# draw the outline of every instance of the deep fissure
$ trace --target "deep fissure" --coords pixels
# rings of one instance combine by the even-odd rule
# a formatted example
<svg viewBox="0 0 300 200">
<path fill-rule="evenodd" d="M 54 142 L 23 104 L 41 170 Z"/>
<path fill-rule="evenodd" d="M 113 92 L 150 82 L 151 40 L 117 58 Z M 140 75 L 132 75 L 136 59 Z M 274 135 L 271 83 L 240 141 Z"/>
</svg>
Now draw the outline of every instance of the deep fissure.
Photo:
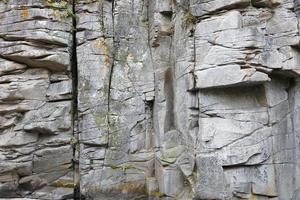
<svg viewBox="0 0 300 200">
<path fill-rule="evenodd" d="M 111 86 L 113 74 L 115 58 L 115 52 L 116 48 L 115 43 L 116 43 L 114 33 L 114 0 L 112 0 L 112 6 L 111 10 L 112 20 L 112 29 L 113 29 L 112 33 L 113 43 L 113 47 L 112 56 L 111 67 L 109 71 L 109 75 L 107 97 L 107 125 L 108 123 L 107 134 L 108 140 L 107 144 L 107 148 L 109 147 L 110 139 L 110 128 L 111 120 L 110 122 L 111 112 L 111 108 L 110 104 L 111 96 Z M 103 26 L 105 29 L 104 25 Z"/>
<path fill-rule="evenodd" d="M 72 103 L 72 112 L 73 142 L 72 141 L 73 149 L 73 164 L 74 190 L 73 199 L 77 200 L 81 199 L 80 185 L 79 164 L 79 155 L 80 151 L 79 150 L 80 146 L 79 142 L 78 115 L 78 74 L 77 53 L 77 40 L 76 36 L 77 30 L 76 10 L 75 6 L 76 2 L 75 0 L 72 0 L 72 32 L 71 51 L 71 55 L 70 57 L 71 61 L 72 87 L 72 96 L 73 94 Z"/>
</svg>

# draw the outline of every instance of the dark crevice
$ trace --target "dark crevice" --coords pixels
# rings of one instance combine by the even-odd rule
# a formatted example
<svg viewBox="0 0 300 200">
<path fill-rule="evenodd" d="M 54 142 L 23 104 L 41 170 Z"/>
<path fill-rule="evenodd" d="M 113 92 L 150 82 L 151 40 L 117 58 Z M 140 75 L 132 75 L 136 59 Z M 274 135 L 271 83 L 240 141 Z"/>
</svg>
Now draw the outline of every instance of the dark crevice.
<svg viewBox="0 0 300 200">
<path fill-rule="evenodd" d="M 75 200 L 79 200 L 84 198 L 81 197 L 80 186 L 79 165 L 79 143 L 78 122 L 78 75 L 77 54 L 77 50 L 76 29 L 76 23 L 77 25 L 76 19 L 75 12 L 76 14 L 75 5 L 76 0 L 72 0 L 72 13 L 73 11 L 72 20 L 72 39 L 70 49 L 71 68 L 72 80 L 72 92 L 73 96 L 72 107 L 72 112 L 73 142 L 71 142 L 73 146 L 73 168 L 74 188 L 73 199 Z"/>
<path fill-rule="evenodd" d="M 63 102 L 69 102 L 69 101 L 73 99 L 71 98 L 64 98 L 62 99 L 56 99 L 52 100 L 48 100 L 46 101 L 50 103 Z"/>
<path fill-rule="evenodd" d="M 153 136 L 154 129 L 153 124 L 153 116 L 154 100 L 150 100 L 152 101 L 145 101 L 145 115 L 147 116 L 146 120 L 147 120 L 146 136 L 145 141 L 145 147 L 147 150 L 151 150 L 151 148 L 153 148 L 154 141 L 152 140 L 154 139 Z M 154 175 L 153 173 L 152 175 Z"/>
<path fill-rule="evenodd" d="M 171 130 L 176 130 L 177 128 L 174 109 L 174 97 L 175 99 L 174 83 L 175 63 L 171 60 L 174 60 L 173 55 L 173 35 L 170 36 L 171 40 L 169 48 L 169 57 L 168 62 L 170 66 L 165 72 L 164 77 L 164 90 L 166 101 L 166 112 L 165 123 L 164 132 L 167 132 Z"/>
<path fill-rule="evenodd" d="M 111 52 L 111 65 L 109 71 L 108 77 L 107 94 L 107 105 L 106 122 L 106 126 L 107 142 L 105 147 L 104 160 L 103 164 L 102 165 L 102 169 L 105 165 L 105 160 L 110 144 L 111 139 L 110 139 L 112 132 L 110 127 L 111 121 L 110 122 L 111 110 L 111 104 L 110 106 L 111 98 L 111 91 L 112 87 L 111 87 L 113 75 L 113 71 L 115 63 L 115 50 L 116 46 L 114 26 L 115 26 L 114 20 L 114 8 L 115 10 L 114 3 L 115 3 L 114 0 L 111 1 L 112 5 L 111 9 L 112 25 L 112 33 L 113 45 L 112 43 L 113 48 Z M 102 15 L 102 22 L 101 22 L 103 26 L 102 29 L 105 30 L 104 24 L 103 21 L 103 12 Z M 104 39 L 106 39 L 107 38 L 104 33 Z M 103 11 L 103 6 L 102 8 L 102 13 Z M 102 176 L 101 174 L 101 178 L 102 180 Z"/>
<path fill-rule="evenodd" d="M 107 120 L 108 126 L 107 131 L 108 137 L 107 148 L 109 147 L 110 139 L 110 124 L 111 124 L 110 120 L 111 108 L 110 104 L 111 98 L 111 86 L 113 75 L 113 71 L 114 67 L 116 46 L 115 33 L 114 29 L 115 25 L 114 20 L 115 22 L 114 15 L 114 0 L 112 0 L 112 28 L 113 46 L 113 50 L 111 51 L 112 55 L 111 67 L 109 73 L 108 87 L 107 104 Z"/>
</svg>

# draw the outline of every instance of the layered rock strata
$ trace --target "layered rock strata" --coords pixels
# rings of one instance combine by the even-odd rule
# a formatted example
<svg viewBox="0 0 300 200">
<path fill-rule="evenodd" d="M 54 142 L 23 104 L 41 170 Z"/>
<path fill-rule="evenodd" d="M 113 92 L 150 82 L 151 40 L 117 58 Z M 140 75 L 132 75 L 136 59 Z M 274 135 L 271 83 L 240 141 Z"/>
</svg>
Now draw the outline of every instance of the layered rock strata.
<svg viewBox="0 0 300 200">
<path fill-rule="evenodd" d="M 38 199 L 130 199 L 150 197 L 156 199 L 222 199 L 296 200 L 300 199 L 300 78 L 300 41 L 299 28 L 300 2 L 295 0 L 99 0 L 60 1 L 56 0 L 7 0 L 0 3 L 0 198 L 14 197 Z"/>
<path fill-rule="evenodd" d="M 36 0 L 30 1 L 8 0 L 10 1 L 0 1 L 0 194 L 0 198 L 19 197 L 29 197 L 37 199 L 60 199 L 73 197 L 73 149 L 70 141 L 73 136 L 72 119 L 72 83 L 70 57 L 70 47 L 72 39 L 72 19 L 68 10 L 72 8 L 67 2 L 58 3 L 51 1 Z"/>
</svg>

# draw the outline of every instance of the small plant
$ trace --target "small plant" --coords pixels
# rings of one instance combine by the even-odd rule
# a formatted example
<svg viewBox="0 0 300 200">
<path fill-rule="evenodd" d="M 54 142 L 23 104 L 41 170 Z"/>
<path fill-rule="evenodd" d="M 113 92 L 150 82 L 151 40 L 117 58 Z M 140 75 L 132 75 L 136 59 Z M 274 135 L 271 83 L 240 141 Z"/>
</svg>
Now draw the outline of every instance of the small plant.
<svg viewBox="0 0 300 200">
<path fill-rule="evenodd" d="M 77 146 L 75 145 L 79 143 L 78 142 L 76 138 L 75 137 L 71 137 L 70 142 L 70 144 L 73 146 Z"/>
<path fill-rule="evenodd" d="M 188 10 L 187 9 L 184 13 L 182 20 L 182 24 L 184 28 L 186 28 L 193 24 L 195 24 L 197 22 L 197 18 L 191 14 L 192 13 Z"/>
<path fill-rule="evenodd" d="M 54 8 L 61 9 L 67 9 L 68 5 L 68 4 L 72 4 L 67 0 L 44 0 L 47 2 L 45 2 L 47 6 Z"/>
<path fill-rule="evenodd" d="M 60 21 L 64 20 L 65 19 L 70 17 L 74 18 L 75 16 L 74 11 L 73 13 L 73 8 L 72 1 L 68 0 L 45 0 L 45 5 L 48 7 L 52 8 L 53 10 L 52 16 L 56 19 Z"/>
<path fill-rule="evenodd" d="M 73 11 L 73 9 L 71 5 L 68 5 L 66 9 L 65 9 L 67 13 L 68 17 L 75 17 L 75 15 Z"/>
</svg>

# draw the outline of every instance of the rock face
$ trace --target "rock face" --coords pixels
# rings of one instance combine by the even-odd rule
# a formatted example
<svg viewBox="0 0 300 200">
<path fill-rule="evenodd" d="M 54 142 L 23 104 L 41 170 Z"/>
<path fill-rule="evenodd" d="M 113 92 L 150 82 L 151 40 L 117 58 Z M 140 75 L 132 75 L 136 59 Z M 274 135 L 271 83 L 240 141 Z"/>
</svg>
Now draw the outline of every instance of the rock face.
<svg viewBox="0 0 300 200">
<path fill-rule="evenodd" d="M 27 197 L 39 199 L 60 199 L 73 197 L 73 149 L 70 141 L 73 135 L 72 116 L 72 83 L 70 57 L 70 43 L 72 39 L 72 21 L 67 11 L 68 3 L 55 3 L 51 1 L 38 0 L 32 1 L 26 0 L 10 0 L 8 1 L 0 1 L 0 130 L 0 198 L 19 197 Z"/>
<path fill-rule="evenodd" d="M 156 199 L 205 200 L 245 199 L 272 200 L 298 200 L 300 196 L 300 80 L 300 0 L 75 0 L 0 0 L 0 198 L 43 199 L 132 199 L 150 196 Z"/>
</svg>

